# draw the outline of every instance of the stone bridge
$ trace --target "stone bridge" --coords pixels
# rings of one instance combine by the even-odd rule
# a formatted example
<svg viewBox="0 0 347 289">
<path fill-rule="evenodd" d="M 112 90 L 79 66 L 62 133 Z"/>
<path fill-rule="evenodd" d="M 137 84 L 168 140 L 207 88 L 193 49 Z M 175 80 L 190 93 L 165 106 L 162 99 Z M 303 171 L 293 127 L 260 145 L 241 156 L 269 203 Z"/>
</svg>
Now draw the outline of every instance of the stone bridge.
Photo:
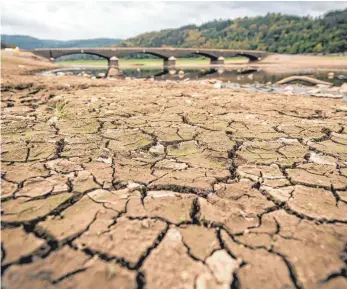
<svg viewBox="0 0 347 289">
<path fill-rule="evenodd" d="M 200 55 L 209 58 L 212 65 L 220 65 L 224 64 L 224 60 L 225 58 L 241 56 L 247 57 L 251 61 L 257 61 L 269 54 L 264 51 L 240 50 L 214 49 L 194 48 L 148 48 L 138 47 L 124 48 L 118 47 L 116 48 L 65 48 L 43 49 L 36 49 L 32 51 L 34 54 L 54 60 L 62 56 L 76 54 L 85 54 L 96 55 L 104 58 L 108 60 L 109 67 L 118 67 L 119 58 L 141 53 L 153 55 L 163 59 L 164 63 L 164 66 L 175 66 L 176 62 L 176 58 L 184 57 L 191 54 Z"/>
</svg>

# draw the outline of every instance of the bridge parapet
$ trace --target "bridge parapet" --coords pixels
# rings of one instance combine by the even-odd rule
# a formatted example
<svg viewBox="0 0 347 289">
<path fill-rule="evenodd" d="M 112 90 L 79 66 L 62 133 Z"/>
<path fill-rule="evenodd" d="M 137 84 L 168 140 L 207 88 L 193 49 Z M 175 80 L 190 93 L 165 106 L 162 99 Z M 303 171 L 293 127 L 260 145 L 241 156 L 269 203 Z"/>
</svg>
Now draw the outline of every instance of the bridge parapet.
<svg viewBox="0 0 347 289">
<path fill-rule="evenodd" d="M 224 59 L 230 57 L 243 56 L 247 57 L 250 61 L 258 61 L 268 55 L 268 53 L 264 51 L 240 50 L 216 49 L 194 48 L 164 48 L 132 47 L 128 48 L 120 47 L 114 47 L 108 48 L 102 47 L 104 48 L 64 48 L 42 49 L 36 49 L 32 51 L 35 54 L 51 59 L 55 59 L 65 55 L 80 54 L 88 54 L 100 56 L 108 60 L 110 66 L 116 66 L 116 62 L 111 60 L 112 57 L 120 58 L 129 56 L 135 54 L 141 53 L 153 55 L 163 59 L 165 65 L 174 65 L 177 58 L 184 57 L 190 54 L 194 54 L 204 56 L 210 58 L 212 65 L 220 65 L 224 64 Z M 117 61 L 117 67 L 118 65 L 118 59 Z"/>
</svg>

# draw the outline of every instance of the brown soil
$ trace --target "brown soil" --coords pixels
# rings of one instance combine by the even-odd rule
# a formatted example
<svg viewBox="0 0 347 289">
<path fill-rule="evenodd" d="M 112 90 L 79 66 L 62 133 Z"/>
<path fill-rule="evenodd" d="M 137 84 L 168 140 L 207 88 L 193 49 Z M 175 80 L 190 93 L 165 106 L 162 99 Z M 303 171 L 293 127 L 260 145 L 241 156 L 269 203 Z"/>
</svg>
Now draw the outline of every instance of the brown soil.
<svg viewBox="0 0 347 289">
<path fill-rule="evenodd" d="M 261 61 L 252 63 L 247 63 L 246 66 L 249 65 L 253 67 L 258 67 L 264 70 L 269 73 L 276 74 L 281 74 L 288 73 L 299 74 L 303 71 L 327 71 L 327 72 L 336 70 L 341 71 L 347 71 L 347 56 L 341 57 L 315 56 L 295 55 L 271 54 L 265 58 Z"/>
<path fill-rule="evenodd" d="M 53 67 L 50 63 L 23 54 L 15 56 L 4 56 L 2 63 L 1 111 L 2 115 L 2 288 L 290 288 L 347 288 L 346 273 L 347 233 L 347 104 L 342 100 L 313 98 L 302 96 L 255 94 L 235 89 L 218 89 L 209 84 L 162 82 L 146 80 L 87 79 L 70 76 L 50 77 L 31 75 L 32 71 Z"/>
<path fill-rule="evenodd" d="M 278 64 L 295 65 L 312 66 L 317 67 L 315 66 L 322 67 L 322 66 L 335 67 L 340 66 L 347 67 L 347 58 L 345 57 L 312 56 L 302 55 L 296 55 L 276 54 L 271 54 L 258 63 Z"/>
</svg>

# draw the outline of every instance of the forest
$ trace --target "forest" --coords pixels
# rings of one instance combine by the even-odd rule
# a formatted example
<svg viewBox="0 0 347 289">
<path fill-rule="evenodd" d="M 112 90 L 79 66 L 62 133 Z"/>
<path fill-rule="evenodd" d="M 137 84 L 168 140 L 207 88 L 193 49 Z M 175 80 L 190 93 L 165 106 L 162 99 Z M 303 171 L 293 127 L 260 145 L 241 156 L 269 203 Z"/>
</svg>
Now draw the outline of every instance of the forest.
<svg viewBox="0 0 347 289">
<path fill-rule="evenodd" d="M 199 26 L 193 25 L 184 26 L 177 29 L 168 29 L 155 32 L 148 32 L 120 42 L 117 46 L 126 47 L 133 47 L 137 46 L 146 47 L 199 47 L 208 48 L 231 49 L 263 50 L 271 52 L 295 54 L 301 53 L 339 53 L 347 51 L 347 9 L 340 11 L 332 11 L 318 18 L 286 15 L 275 13 L 270 13 L 265 16 L 239 18 L 231 20 L 216 20 L 205 23 Z"/>
</svg>

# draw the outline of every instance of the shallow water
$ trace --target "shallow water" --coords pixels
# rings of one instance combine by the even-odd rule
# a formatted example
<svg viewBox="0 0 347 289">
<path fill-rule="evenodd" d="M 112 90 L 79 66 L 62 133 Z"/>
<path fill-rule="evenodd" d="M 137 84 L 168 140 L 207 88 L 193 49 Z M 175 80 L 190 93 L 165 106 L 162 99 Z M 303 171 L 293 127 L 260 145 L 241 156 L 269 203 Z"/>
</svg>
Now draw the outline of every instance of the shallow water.
<svg viewBox="0 0 347 289">
<path fill-rule="evenodd" d="M 306 70 L 294 71 L 286 73 L 271 73 L 265 70 L 252 68 L 232 69 L 219 68 L 183 67 L 169 70 L 157 67 L 137 67 L 132 68 L 121 68 L 120 73 L 122 77 L 142 78 L 153 78 L 159 80 L 184 80 L 189 78 L 190 80 L 213 79 L 218 79 L 224 82 L 227 82 L 243 84 L 252 84 L 259 83 L 263 84 L 274 83 L 286 77 L 297 75 L 304 75 L 330 82 L 337 86 L 339 86 L 345 82 L 347 82 L 347 71 L 335 71 L 337 70 L 324 71 Z M 44 73 L 47 74 L 56 74 L 60 72 L 69 73 L 76 75 L 83 73 L 95 76 L 107 72 L 107 68 L 80 68 L 64 68 Z M 329 72 L 333 72 L 335 75 L 329 75 Z"/>
</svg>

